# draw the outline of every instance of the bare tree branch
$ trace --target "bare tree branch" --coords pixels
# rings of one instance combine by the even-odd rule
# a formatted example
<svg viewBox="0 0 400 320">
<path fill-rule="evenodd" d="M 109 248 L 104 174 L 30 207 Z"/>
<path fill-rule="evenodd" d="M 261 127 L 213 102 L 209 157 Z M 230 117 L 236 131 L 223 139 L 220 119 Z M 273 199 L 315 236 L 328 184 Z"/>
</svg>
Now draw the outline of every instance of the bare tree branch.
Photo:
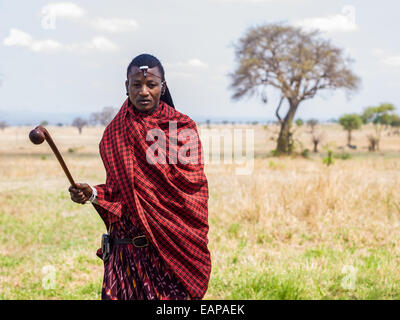
<svg viewBox="0 0 400 320">
<path fill-rule="evenodd" d="M 279 114 L 279 110 L 284 99 L 284 96 L 281 96 L 278 106 L 275 113 L 280 123 L 282 123 L 282 120 Z"/>
</svg>

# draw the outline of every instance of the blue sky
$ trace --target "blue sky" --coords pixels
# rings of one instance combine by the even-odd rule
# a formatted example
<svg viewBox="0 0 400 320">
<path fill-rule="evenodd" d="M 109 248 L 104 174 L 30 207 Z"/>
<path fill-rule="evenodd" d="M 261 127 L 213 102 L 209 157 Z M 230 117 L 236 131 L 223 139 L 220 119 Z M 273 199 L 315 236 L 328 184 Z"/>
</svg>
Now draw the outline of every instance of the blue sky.
<svg viewBox="0 0 400 320">
<path fill-rule="evenodd" d="M 193 1 L 189 0 L 105 1 L 54 2 L 44 1 L 0 0 L 0 120 L 5 120 L 12 124 L 22 124 L 47 119 L 56 122 L 71 122 L 71 117 L 79 114 L 85 117 L 105 106 L 120 107 L 126 96 L 124 86 L 126 68 L 132 58 L 143 52 L 154 54 L 163 62 L 166 72 L 166 79 L 178 110 L 196 119 L 253 119 L 262 120 L 273 119 L 278 96 L 271 93 L 269 103 L 265 105 L 255 98 L 236 102 L 232 101 L 227 74 L 235 68 L 233 43 L 241 37 L 249 27 L 265 23 L 282 22 L 307 28 L 320 28 L 323 37 L 329 38 L 355 60 L 352 69 L 362 80 L 361 89 L 348 101 L 343 92 L 322 92 L 315 99 L 302 103 L 296 117 L 325 119 L 336 118 L 345 113 L 362 111 L 364 107 L 387 101 L 399 106 L 400 78 L 400 44 L 396 37 L 400 27 L 398 16 L 400 5 L 395 1 L 365 1 L 257 0 L 213 0 Z"/>
</svg>

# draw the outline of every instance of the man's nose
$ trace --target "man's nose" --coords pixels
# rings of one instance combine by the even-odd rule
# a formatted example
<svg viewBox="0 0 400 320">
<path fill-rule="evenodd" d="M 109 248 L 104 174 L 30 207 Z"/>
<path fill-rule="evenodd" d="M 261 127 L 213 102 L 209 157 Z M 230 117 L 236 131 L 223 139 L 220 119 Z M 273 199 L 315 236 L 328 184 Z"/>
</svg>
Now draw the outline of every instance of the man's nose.
<svg viewBox="0 0 400 320">
<path fill-rule="evenodd" d="M 139 93 L 139 94 L 144 96 L 148 95 L 148 89 L 146 85 L 143 85 L 140 90 Z"/>
</svg>

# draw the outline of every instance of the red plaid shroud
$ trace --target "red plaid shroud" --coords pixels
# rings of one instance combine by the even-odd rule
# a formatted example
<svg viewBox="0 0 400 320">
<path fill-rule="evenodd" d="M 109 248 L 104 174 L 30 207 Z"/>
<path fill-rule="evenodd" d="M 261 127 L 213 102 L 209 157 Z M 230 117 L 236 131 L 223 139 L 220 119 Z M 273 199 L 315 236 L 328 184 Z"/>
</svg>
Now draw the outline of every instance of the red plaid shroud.
<svg viewBox="0 0 400 320">
<path fill-rule="evenodd" d="M 141 113 L 134 108 L 128 98 L 112 122 L 106 128 L 99 146 L 101 155 L 107 174 L 106 183 L 96 186 L 98 193 L 98 203 L 95 207 L 108 228 L 110 224 L 119 220 L 122 214 L 130 211 L 134 223 L 142 229 L 167 265 L 184 285 L 193 299 L 202 299 L 207 289 L 211 268 L 210 254 L 207 247 L 208 219 L 208 183 L 203 169 L 201 144 L 194 121 L 162 101 L 158 107 L 152 114 Z M 190 154 L 186 153 L 190 162 L 184 165 L 181 161 L 169 161 L 169 138 L 176 138 L 169 130 L 169 121 L 176 121 L 178 134 L 185 129 L 192 129 L 195 134 L 186 144 L 179 141 L 170 147 L 175 151 L 183 146 L 195 142 L 197 151 Z M 146 159 L 146 150 L 156 142 L 145 140 L 149 129 L 160 129 L 166 134 L 167 164 L 150 164 Z"/>
</svg>

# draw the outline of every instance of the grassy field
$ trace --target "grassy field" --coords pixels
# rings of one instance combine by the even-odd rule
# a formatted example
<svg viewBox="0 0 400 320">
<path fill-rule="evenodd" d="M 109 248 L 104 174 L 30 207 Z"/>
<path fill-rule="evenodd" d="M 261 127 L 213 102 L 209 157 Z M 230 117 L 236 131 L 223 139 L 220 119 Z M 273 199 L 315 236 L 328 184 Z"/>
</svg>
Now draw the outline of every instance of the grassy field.
<svg viewBox="0 0 400 320">
<path fill-rule="evenodd" d="M 270 152 L 275 146 L 277 128 L 273 126 L 234 126 L 226 125 L 227 129 L 254 129 L 255 145 L 254 169 L 251 175 L 236 175 L 236 164 L 212 163 L 206 164 L 206 173 L 209 183 L 209 246 L 212 256 L 212 273 L 206 299 L 400 299 L 400 192 L 400 137 L 383 132 L 380 152 L 371 153 L 367 151 L 368 141 L 365 135 L 373 129 L 369 127 L 354 133 L 355 150 L 346 150 L 346 133 L 337 125 L 323 125 L 317 129 L 324 133 L 319 153 L 306 158 L 298 156 L 278 158 L 270 156 Z M 75 204 L 69 199 L 68 182 L 47 144 L 36 146 L 29 143 L 28 134 L 32 127 L 10 127 L 0 132 L 0 299 L 99 299 L 103 273 L 102 262 L 95 254 L 105 227 L 92 206 Z M 76 181 L 93 184 L 104 183 L 105 173 L 98 152 L 98 146 L 103 128 L 85 128 L 80 136 L 75 128 L 48 127 Z M 297 149 L 313 149 L 306 127 L 296 131 Z M 335 152 L 334 165 L 325 166 L 322 160 L 326 155 L 325 145 Z"/>
</svg>

